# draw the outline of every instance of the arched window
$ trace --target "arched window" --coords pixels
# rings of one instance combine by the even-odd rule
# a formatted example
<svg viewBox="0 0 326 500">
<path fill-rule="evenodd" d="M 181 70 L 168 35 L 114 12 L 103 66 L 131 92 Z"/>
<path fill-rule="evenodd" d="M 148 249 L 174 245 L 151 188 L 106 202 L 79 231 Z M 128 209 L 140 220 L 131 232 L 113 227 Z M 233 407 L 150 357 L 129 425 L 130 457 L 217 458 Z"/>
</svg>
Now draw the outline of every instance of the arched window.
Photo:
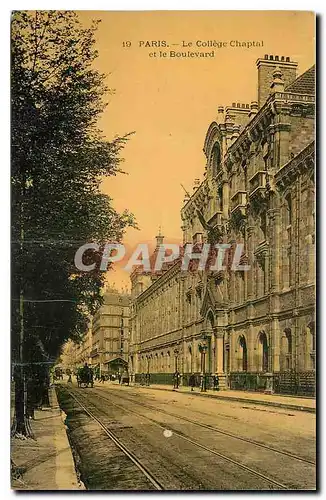
<svg viewBox="0 0 326 500">
<path fill-rule="evenodd" d="M 291 226 L 292 224 L 292 202 L 291 193 L 290 193 L 286 195 L 285 200 L 285 211 L 286 209 L 285 216 L 285 220 L 286 226 Z"/>
<path fill-rule="evenodd" d="M 218 207 L 219 211 L 223 212 L 223 187 L 220 185 L 218 188 L 218 193 L 217 191 L 218 197 Z"/>
<path fill-rule="evenodd" d="M 266 213 L 266 212 L 267 211 L 262 211 L 262 213 L 260 215 L 260 223 L 261 237 L 264 242 L 266 240 L 267 232 Z"/>
<path fill-rule="evenodd" d="M 315 368 L 315 361 L 316 341 L 315 330 L 315 326 L 314 322 L 310 322 L 308 326 L 308 343 L 310 352 L 311 368 L 313 371 Z"/>
<path fill-rule="evenodd" d="M 213 146 L 211 161 L 211 166 L 212 176 L 216 176 L 216 175 L 220 169 L 221 161 L 221 156 L 220 147 L 219 143 L 215 143 L 214 148 Z"/>
<path fill-rule="evenodd" d="M 192 346 L 190 345 L 188 345 L 188 349 L 187 364 L 187 371 L 190 372 L 192 371 Z"/>
<path fill-rule="evenodd" d="M 287 328 L 286 330 L 285 328 L 285 333 L 287 341 L 287 352 L 288 354 L 292 354 L 292 336 L 291 329 Z"/>
<path fill-rule="evenodd" d="M 268 345 L 266 333 L 262 331 L 259 336 L 259 340 L 261 356 L 261 369 L 264 373 L 268 371 Z"/>
<path fill-rule="evenodd" d="M 214 316 L 211 310 L 210 310 L 207 316 L 207 318 L 209 322 L 209 326 L 213 329 L 214 329 Z"/>
<path fill-rule="evenodd" d="M 284 335 L 285 345 L 283 346 L 285 358 L 285 369 L 288 370 L 292 369 L 292 333 L 290 328 L 286 328 L 284 331 Z"/>
<path fill-rule="evenodd" d="M 291 273 L 292 271 L 291 253 L 292 251 L 292 197 L 290 192 L 285 197 L 283 203 L 282 214 L 282 269 L 283 267 L 282 273 L 283 287 L 287 288 L 291 285 L 292 279 Z"/>
<path fill-rule="evenodd" d="M 248 363 L 248 358 L 246 341 L 245 337 L 243 335 L 239 337 L 240 358 L 241 363 L 241 367 L 242 371 L 247 371 Z"/>
<path fill-rule="evenodd" d="M 311 341 L 312 351 L 315 351 L 316 349 L 316 345 L 315 330 L 314 325 L 312 322 L 309 326 L 310 333 L 311 337 Z"/>
</svg>

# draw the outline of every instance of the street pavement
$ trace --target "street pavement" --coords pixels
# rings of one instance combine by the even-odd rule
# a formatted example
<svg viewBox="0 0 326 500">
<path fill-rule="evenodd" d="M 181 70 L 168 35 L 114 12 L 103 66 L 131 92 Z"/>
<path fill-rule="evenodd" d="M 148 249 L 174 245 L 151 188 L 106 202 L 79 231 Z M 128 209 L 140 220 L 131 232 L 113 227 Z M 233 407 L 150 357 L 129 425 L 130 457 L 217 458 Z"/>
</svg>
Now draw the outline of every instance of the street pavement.
<svg viewBox="0 0 326 500">
<path fill-rule="evenodd" d="M 220 399 L 221 400 L 233 400 L 246 403 L 252 402 L 251 403 L 269 406 L 272 406 L 289 409 L 312 412 L 312 413 L 316 412 L 316 398 L 290 396 L 275 394 L 268 394 L 256 392 L 251 392 L 231 390 L 223 390 L 219 391 L 209 390 L 205 392 L 201 392 L 200 389 L 196 388 L 192 391 L 188 386 L 182 386 L 176 389 L 173 386 L 167 385 L 154 384 L 149 386 L 153 390 L 176 391 L 182 394 L 189 394 Z M 147 386 L 142 386 L 137 384 L 136 387 L 142 388 L 147 388 Z"/>
<path fill-rule="evenodd" d="M 36 439 L 27 439 L 11 438 L 11 458 L 19 470 L 12 478 L 11 485 L 12 489 L 23 490 L 40 490 L 44 491 L 63 490 L 80 490 L 82 487 L 77 478 L 72 453 L 66 432 L 64 421 L 65 416 L 61 411 L 58 405 L 54 387 L 51 387 L 49 392 L 51 408 L 35 411 L 35 420 L 31 420 L 31 426 Z"/>
<path fill-rule="evenodd" d="M 311 490 L 316 489 L 316 451 L 315 446 L 316 417 L 313 413 L 280 407 L 271 407 L 250 400 L 224 399 L 217 397 L 203 397 L 184 391 L 160 390 L 156 387 L 141 387 L 123 386 L 108 382 L 101 384 L 96 382 L 94 388 L 79 389 L 74 385 L 66 385 L 70 393 L 77 398 L 71 411 L 74 416 L 71 438 L 76 439 L 84 473 L 84 481 L 88 489 L 124 489 L 131 490 L 144 489 L 137 478 L 134 483 L 131 478 L 137 476 L 128 468 L 128 475 L 124 475 L 125 466 L 118 466 L 122 459 L 115 455 L 113 464 L 104 435 L 95 436 L 95 424 L 78 409 L 78 400 L 91 411 L 146 468 L 165 490 L 268 490 L 272 489 Z M 270 395 L 260 395 L 265 398 L 275 398 Z M 105 467 L 105 473 L 101 472 L 101 467 Z"/>
</svg>

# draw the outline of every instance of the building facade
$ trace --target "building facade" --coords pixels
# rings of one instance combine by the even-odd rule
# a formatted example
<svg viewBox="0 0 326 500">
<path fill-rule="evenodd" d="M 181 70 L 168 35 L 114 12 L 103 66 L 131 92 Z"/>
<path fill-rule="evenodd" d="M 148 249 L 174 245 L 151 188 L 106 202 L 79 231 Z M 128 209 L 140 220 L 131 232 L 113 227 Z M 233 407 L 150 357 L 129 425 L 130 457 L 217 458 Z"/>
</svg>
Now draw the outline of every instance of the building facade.
<svg viewBox="0 0 326 500">
<path fill-rule="evenodd" d="M 75 371 L 77 367 L 87 364 L 92 367 L 97 375 L 106 374 L 116 374 L 127 369 L 128 365 L 129 333 L 130 298 L 128 294 L 124 293 L 120 293 L 116 290 L 111 288 L 107 288 L 103 297 L 104 303 L 90 320 L 88 330 L 82 342 L 78 344 L 70 341 L 64 346 L 63 352 L 61 358 L 63 367 Z"/>
<path fill-rule="evenodd" d="M 316 348 L 315 325 L 315 175 L 314 167 L 315 79 L 314 66 L 297 78 L 297 63 L 284 56 L 267 56 L 257 61 L 258 81 L 258 100 L 247 104 L 234 103 L 226 108 L 219 106 L 216 120 L 209 126 L 204 143 L 206 166 L 202 182 L 196 180 L 193 192 L 187 195 L 181 211 L 183 244 L 191 243 L 201 247 L 205 243 L 229 245 L 223 270 L 181 271 L 181 259 L 177 259 L 159 273 L 143 273 L 137 268 L 132 274 L 131 335 L 129 365 L 135 382 L 141 373 L 150 373 L 152 382 L 171 382 L 174 371 L 181 372 L 182 383 L 187 383 L 192 372 L 204 381 L 207 375 L 218 376 L 219 386 L 238 389 L 273 390 L 286 393 L 313 394 L 315 386 L 315 356 Z M 239 242 L 243 245 L 242 263 L 249 269 L 236 271 L 226 263 Z"/>
<path fill-rule="evenodd" d="M 78 344 L 72 341 L 68 341 L 64 346 L 63 351 L 61 357 L 61 365 L 65 370 L 69 369 L 73 372 L 75 371 L 76 367 L 84 365 L 86 363 L 90 365 L 91 363 L 91 358 L 90 356 L 92 348 L 92 318 L 89 318 L 88 329 L 84 337 L 83 341 Z"/>
<path fill-rule="evenodd" d="M 125 370 L 128 366 L 129 332 L 130 298 L 128 294 L 120 293 L 116 290 L 108 288 L 104 294 L 104 303 L 93 317 L 92 334 L 92 349 L 90 353 L 91 365 L 98 374 L 116 374 Z"/>
</svg>

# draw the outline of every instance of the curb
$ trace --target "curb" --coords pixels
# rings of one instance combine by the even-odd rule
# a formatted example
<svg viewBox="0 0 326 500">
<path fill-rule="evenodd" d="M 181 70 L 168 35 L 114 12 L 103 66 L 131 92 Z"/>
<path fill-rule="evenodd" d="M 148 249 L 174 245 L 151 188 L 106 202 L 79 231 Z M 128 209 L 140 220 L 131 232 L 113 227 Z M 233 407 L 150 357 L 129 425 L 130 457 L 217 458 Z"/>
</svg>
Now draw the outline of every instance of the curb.
<svg viewBox="0 0 326 500">
<path fill-rule="evenodd" d="M 205 397 L 217 400 L 225 400 L 238 402 L 258 405 L 274 407 L 311 413 L 316 413 L 316 408 L 309 407 L 277 402 L 269 401 L 258 401 L 254 399 L 241 398 L 221 395 L 217 396 L 212 394 L 203 393 L 192 391 L 181 391 L 174 389 L 163 388 L 159 388 L 154 386 L 147 386 L 145 387 L 140 385 L 136 387 L 145 388 L 150 388 L 156 390 L 171 392 L 177 392 L 180 394 L 189 394 L 198 396 Z"/>
<path fill-rule="evenodd" d="M 58 491 L 80 491 L 84 489 L 78 478 L 75 466 L 75 462 L 73 457 L 73 453 L 71 448 L 67 433 L 67 427 L 65 423 L 65 414 L 60 408 L 57 397 L 55 388 L 53 385 L 49 390 L 50 403 L 52 409 L 59 414 L 62 426 L 60 432 L 64 444 L 63 448 L 57 448 L 57 455 L 56 459 L 57 469 L 56 479 Z M 59 471 L 62 470 L 67 471 L 64 478 L 60 477 Z M 67 479 L 70 475 L 71 479 Z"/>
<path fill-rule="evenodd" d="M 56 393 L 56 390 L 54 385 L 50 385 L 48 392 L 49 392 L 49 400 L 51 409 L 55 410 L 59 410 L 61 412 Z"/>
</svg>

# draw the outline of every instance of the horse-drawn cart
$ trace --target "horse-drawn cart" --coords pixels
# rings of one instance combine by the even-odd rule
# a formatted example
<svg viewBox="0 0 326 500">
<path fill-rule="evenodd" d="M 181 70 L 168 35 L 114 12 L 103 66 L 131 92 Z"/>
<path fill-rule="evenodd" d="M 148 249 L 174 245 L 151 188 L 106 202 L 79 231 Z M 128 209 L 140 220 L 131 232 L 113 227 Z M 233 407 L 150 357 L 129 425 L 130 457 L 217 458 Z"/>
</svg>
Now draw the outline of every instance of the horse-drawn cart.
<svg viewBox="0 0 326 500">
<path fill-rule="evenodd" d="M 78 369 L 77 374 L 77 383 L 78 387 L 93 387 L 94 385 L 93 377 L 93 373 L 92 369 L 87 366 Z"/>
</svg>

